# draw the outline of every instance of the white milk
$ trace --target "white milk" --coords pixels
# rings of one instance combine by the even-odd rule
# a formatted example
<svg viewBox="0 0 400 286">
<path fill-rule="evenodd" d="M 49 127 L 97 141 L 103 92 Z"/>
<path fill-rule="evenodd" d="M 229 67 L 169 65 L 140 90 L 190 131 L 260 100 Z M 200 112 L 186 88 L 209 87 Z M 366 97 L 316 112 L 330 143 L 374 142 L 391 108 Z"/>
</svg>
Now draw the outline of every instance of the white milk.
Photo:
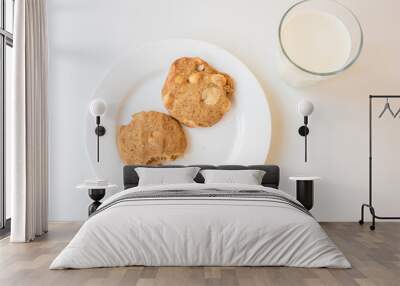
<svg viewBox="0 0 400 286">
<path fill-rule="evenodd" d="M 283 24 L 281 35 L 282 46 L 291 60 L 299 66 L 309 71 L 317 73 L 326 73 L 335 71 L 344 67 L 349 57 L 351 49 L 351 38 L 349 32 L 344 24 L 336 17 L 328 13 L 313 11 L 299 11 L 290 16 Z M 304 72 L 297 68 L 281 55 L 282 63 L 281 61 L 280 71 L 285 80 L 296 86 L 307 85 L 323 78 Z"/>
</svg>

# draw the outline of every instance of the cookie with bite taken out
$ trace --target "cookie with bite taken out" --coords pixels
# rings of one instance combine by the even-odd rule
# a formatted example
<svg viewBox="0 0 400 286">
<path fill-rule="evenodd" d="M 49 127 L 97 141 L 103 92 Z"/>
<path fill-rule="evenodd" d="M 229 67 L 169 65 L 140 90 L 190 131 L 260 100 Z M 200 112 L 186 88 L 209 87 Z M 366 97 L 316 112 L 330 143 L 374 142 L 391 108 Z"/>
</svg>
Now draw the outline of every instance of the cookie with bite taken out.
<svg viewBox="0 0 400 286">
<path fill-rule="evenodd" d="M 160 164 L 166 161 L 172 161 L 183 155 L 187 146 L 187 142 L 185 134 L 182 127 L 178 121 L 166 114 L 154 111 L 142 112 L 133 114 L 129 124 L 120 126 L 117 135 L 117 143 L 120 157 L 125 164 L 136 164 L 155 165 Z"/>
</svg>

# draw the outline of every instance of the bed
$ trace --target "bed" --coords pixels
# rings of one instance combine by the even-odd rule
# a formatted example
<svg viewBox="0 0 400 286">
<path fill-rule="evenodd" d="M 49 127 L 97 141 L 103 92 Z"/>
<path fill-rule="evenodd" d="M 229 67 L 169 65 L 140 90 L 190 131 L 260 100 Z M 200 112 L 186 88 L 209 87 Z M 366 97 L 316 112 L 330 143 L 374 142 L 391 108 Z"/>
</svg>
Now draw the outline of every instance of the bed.
<svg viewBox="0 0 400 286">
<path fill-rule="evenodd" d="M 50 265 L 50 269 L 113 267 L 134 265 L 155 266 L 277 266 L 351 268 L 350 263 L 327 235 L 310 213 L 294 198 L 279 189 L 279 167 L 274 165 L 263 165 L 243 166 L 239 165 L 219 166 L 199 165 L 200 170 L 261 170 L 265 172 L 259 185 L 205 183 L 202 175 L 198 172 L 194 183 L 142 186 L 138 186 L 139 177 L 136 171 L 139 166 L 125 166 L 123 173 L 125 190 L 118 193 L 105 200 L 99 208 L 84 224 L 72 240 Z M 164 166 L 178 168 L 183 166 Z"/>
</svg>

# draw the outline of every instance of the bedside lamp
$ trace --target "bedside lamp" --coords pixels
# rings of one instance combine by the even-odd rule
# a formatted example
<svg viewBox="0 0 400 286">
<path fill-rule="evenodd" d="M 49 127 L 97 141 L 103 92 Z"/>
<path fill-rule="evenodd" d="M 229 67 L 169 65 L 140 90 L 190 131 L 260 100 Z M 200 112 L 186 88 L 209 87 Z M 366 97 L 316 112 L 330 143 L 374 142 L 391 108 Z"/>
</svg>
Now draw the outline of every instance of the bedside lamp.
<svg viewBox="0 0 400 286">
<path fill-rule="evenodd" d="M 298 103 L 298 113 L 303 116 L 304 120 L 304 125 L 302 126 L 298 129 L 299 134 L 305 138 L 305 162 L 307 162 L 307 135 L 309 134 L 308 121 L 308 116 L 312 114 L 314 107 L 312 103 L 307 100 L 303 100 Z"/>
<path fill-rule="evenodd" d="M 103 100 L 98 98 L 91 101 L 89 106 L 89 110 L 92 115 L 96 118 L 96 123 L 97 127 L 95 129 L 95 133 L 97 136 L 97 162 L 99 162 L 99 137 L 104 135 L 106 133 L 106 129 L 102 126 L 100 124 L 100 117 L 104 115 L 106 111 L 107 107 L 106 102 Z"/>
</svg>

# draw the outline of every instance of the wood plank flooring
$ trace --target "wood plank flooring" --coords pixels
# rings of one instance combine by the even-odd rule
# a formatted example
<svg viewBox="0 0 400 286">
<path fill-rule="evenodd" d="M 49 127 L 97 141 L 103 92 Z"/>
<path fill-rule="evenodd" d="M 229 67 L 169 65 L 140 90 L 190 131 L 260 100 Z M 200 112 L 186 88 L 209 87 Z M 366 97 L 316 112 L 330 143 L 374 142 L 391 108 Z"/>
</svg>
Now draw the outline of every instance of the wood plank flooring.
<svg viewBox="0 0 400 286">
<path fill-rule="evenodd" d="M 376 232 L 369 231 L 368 225 L 360 226 L 356 223 L 322 223 L 323 227 L 351 262 L 354 268 L 348 270 L 336 269 L 313 269 L 278 267 L 133 267 L 78 270 L 48 270 L 48 266 L 54 258 L 64 247 L 80 227 L 80 223 L 52 223 L 48 234 L 34 242 L 27 244 L 10 244 L 7 238 L 0 241 L 0 286 L 38 285 L 40 286 L 51 285 L 55 286 L 98 285 L 174 286 L 186 285 L 207 286 L 225 285 L 232 286 L 297 285 L 301 286 L 334 285 L 388 286 L 395 285 L 400 285 L 400 223 L 394 223 L 378 222 Z"/>
</svg>

